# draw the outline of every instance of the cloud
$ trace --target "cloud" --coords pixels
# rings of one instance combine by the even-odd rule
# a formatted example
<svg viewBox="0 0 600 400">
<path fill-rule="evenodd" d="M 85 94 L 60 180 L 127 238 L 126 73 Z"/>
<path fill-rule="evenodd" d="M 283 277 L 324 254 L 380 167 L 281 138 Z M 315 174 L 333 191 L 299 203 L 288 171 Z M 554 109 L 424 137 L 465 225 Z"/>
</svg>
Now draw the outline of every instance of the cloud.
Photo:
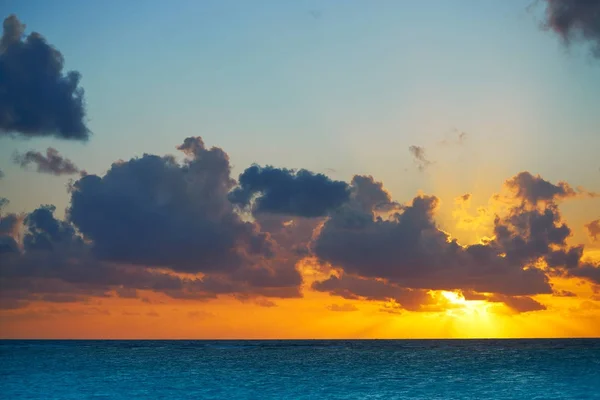
<svg viewBox="0 0 600 400">
<path fill-rule="evenodd" d="M 0 135 L 19 135 L 26 138 L 46 136 L 53 136 L 58 138 L 85 141 L 91 136 L 85 122 L 85 110 L 84 91 L 79 85 L 81 77 L 77 71 L 63 72 L 64 62 L 63 55 L 56 49 L 47 43 L 43 36 L 35 32 L 25 36 L 25 27 L 15 15 L 10 15 L 3 21 L 3 33 L 0 39 L 0 99 Z"/>
<path fill-rule="evenodd" d="M 345 274 L 340 277 L 333 275 L 323 281 L 314 282 L 312 288 L 318 291 L 325 292 L 351 300 L 359 300 L 388 301 L 392 300 L 401 305 L 404 309 L 412 311 L 422 311 L 424 306 L 437 304 L 435 300 L 430 294 L 428 290 L 419 290 L 404 288 L 398 285 L 381 280 L 365 278 Z"/>
<path fill-rule="evenodd" d="M 396 213 L 387 219 L 376 218 L 372 212 L 362 212 L 348 208 L 337 213 L 326 222 L 313 246 L 315 254 L 321 261 L 343 269 L 345 273 L 372 278 L 382 278 L 409 288 L 446 290 L 464 289 L 479 292 L 495 292 L 510 295 L 525 295 L 551 292 L 547 277 L 541 270 L 534 268 L 524 270 L 522 264 L 514 263 L 513 259 L 501 256 L 506 250 L 497 242 L 462 247 L 437 227 L 433 219 L 439 200 L 433 196 L 415 197 L 411 205 L 405 206 L 402 213 Z M 519 254 L 521 263 L 534 258 L 536 254 Z M 499 219 L 498 224 L 505 223 Z"/>
<path fill-rule="evenodd" d="M 385 313 L 398 315 L 402 314 L 404 310 L 402 306 L 399 304 L 393 302 L 391 303 L 384 303 L 382 307 L 378 310 L 381 312 L 385 312 Z"/>
<path fill-rule="evenodd" d="M 191 311 L 187 313 L 187 316 L 192 319 L 203 319 L 213 317 L 215 316 L 211 313 L 204 311 Z"/>
<path fill-rule="evenodd" d="M 367 175 L 355 175 L 349 183 L 336 181 L 315 173 L 253 166 L 240 175 L 240 183 L 232 179 L 228 154 L 218 147 L 207 148 L 200 137 L 188 137 L 178 149 L 186 156 L 180 162 L 173 156 L 147 155 L 114 163 L 104 175 L 85 175 L 70 185 L 71 197 L 65 220 L 56 219 L 54 206 L 42 206 L 28 214 L 0 214 L 0 302 L 2 307 L 20 307 L 34 301 L 61 302 L 82 301 L 94 297 L 117 297 L 143 300 L 141 291 L 152 291 L 168 297 L 185 300 L 209 300 L 223 295 L 267 307 L 275 304 L 272 299 L 301 297 L 302 277 L 296 266 L 315 265 L 311 288 L 347 299 L 393 303 L 392 311 L 403 310 L 423 312 L 444 310 L 455 305 L 439 291 L 463 292 L 465 299 L 504 303 L 515 312 L 539 311 L 545 306 L 531 297 L 540 294 L 562 295 L 550 286 L 550 277 L 575 277 L 600 284 L 600 265 L 582 261 L 584 246 L 567 244 L 572 232 L 559 212 L 558 202 L 582 194 L 564 182 L 555 184 L 524 171 L 504 182 L 509 194 L 503 207 L 492 220 L 493 237 L 477 244 L 462 245 L 435 222 L 440 200 L 434 195 L 419 195 L 404 205 L 394 201 L 382 183 Z M 466 194 L 455 201 L 467 206 L 471 196 Z"/>
<path fill-rule="evenodd" d="M 4 178 L 5 175 L 3 171 L 1 169 L 0 171 L 0 179 Z"/>
<path fill-rule="evenodd" d="M 453 129 L 453 136 L 455 136 L 451 138 L 445 137 L 441 142 L 442 145 L 460 145 L 464 144 L 467 138 L 467 133 L 463 131 L 458 131 L 457 129 Z"/>
<path fill-rule="evenodd" d="M 358 311 L 358 308 L 354 305 L 349 303 L 345 303 L 340 305 L 336 304 L 329 305 L 327 308 L 328 310 L 336 312 L 349 312 Z"/>
<path fill-rule="evenodd" d="M 566 45 L 579 41 L 589 43 L 591 47 L 592 53 L 595 57 L 600 57 L 600 25 L 598 16 L 600 13 L 600 0 L 546 0 L 546 16 L 545 27 L 557 33 Z"/>
<path fill-rule="evenodd" d="M 565 290 L 558 290 L 553 293 L 554 296 L 559 297 L 577 297 L 577 295 L 573 292 Z"/>
<path fill-rule="evenodd" d="M 24 304 L 50 294 L 69 294 L 81 299 L 93 296 L 109 296 L 134 297 L 137 290 L 153 290 L 174 298 L 203 300 L 225 295 L 286 298 L 299 296 L 302 279 L 294 265 L 302 256 L 283 248 L 266 232 L 261 231 L 259 223 L 242 221 L 227 197 L 235 182 L 230 177 L 228 154 L 217 148 L 207 149 L 200 138 L 188 138 L 180 148 L 189 157 L 181 164 L 171 156 L 162 157 L 150 155 L 114 164 L 104 176 L 86 175 L 71 185 L 71 204 L 67 211 L 67 220 L 61 221 L 54 217 L 54 206 L 44 206 L 19 219 L 16 215 L 3 216 L 0 222 L 1 272 L 2 287 L 11 288 L 2 293 L 6 304 L 17 301 Z M 23 238 L 16 237 L 17 225 L 22 225 Z"/>
<path fill-rule="evenodd" d="M 347 183 L 340 181 L 334 181 L 323 174 L 316 174 L 303 169 L 297 171 L 293 170 L 276 168 L 271 166 L 261 167 L 257 165 L 253 165 L 242 173 L 239 178 L 239 186 L 231 192 L 230 197 L 231 202 L 246 208 L 252 206 L 254 213 L 268 213 L 299 216 L 304 217 L 316 217 L 325 216 L 329 212 L 347 201 L 349 197 L 349 189 Z"/>
<path fill-rule="evenodd" d="M 424 171 L 428 167 L 434 163 L 427 159 L 425 152 L 425 148 L 420 146 L 411 145 L 409 148 L 409 152 L 411 153 L 414 158 L 414 160 L 418 167 L 419 171 Z"/>
<path fill-rule="evenodd" d="M 548 278 L 553 275 L 579 277 L 600 283 L 600 267 L 582 263 L 583 246 L 569 246 L 566 241 L 571 235 L 571 230 L 562 219 L 556 201 L 577 195 L 565 182 L 556 185 L 527 173 L 521 173 L 505 182 L 515 198 L 504 214 L 496 216 L 493 223 L 494 237 L 482 243 L 464 246 L 440 229 L 434 221 L 435 211 L 439 203 L 437 197 L 420 195 L 385 219 L 367 207 L 359 207 L 355 197 L 330 217 L 323 225 L 311 248 L 319 261 L 338 270 L 339 274 L 313 284 L 313 289 L 350 299 L 359 298 L 370 300 L 393 300 L 407 309 L 423 309 L 422 304 L 432 305 L 425 290 L 462 291 L 466 293 L 493 293 L 494 297 L 484 296 L 489 301 L 503 302 L 518 313 L 536 310 L 545 307 L 528 296 L 553 293 Z M 407 307 L 401 295 L 407 293 L 418 294 L 422 297 Z M 458 200 L 462 203 L 469 200 L 471 196 L 465 195 Z M 547 270 L 540 266 L 540 262 L 547 266 Z"/>
<path fill-rule="evenodd" d="M 600 236 L 600 219 L 596 219 L 598 220 L 594 220 L 587 224 L 585 226 L 588 232 L 589 238 L 593 241 L 597 241 L 599 236 Z"/>
<path fill-rule="evenodd" d="M 351 184 L 352 192 L 352 201 L 356 204 L 360 206 L 362 210 L 373 210 L 376 212 L 387 212 L 397 210 L 402 208 L 400 204 L 392 200 L 390 193 L 383 187 L 383 183 L 375 181 L 372 176 L 355 175 L 352 180 Z"/>
<path fill-rule="evenodd" d="M 46 173 L 54 175 L 70 175 L 80 172 L 79 168 L 70 160 L 61 156 L 57 150 L 48 146 L 45 157 L 41 152 L 32 151 L 34 150 L 29 151 L 24 154 L 15 153 L 13 158 L 15 163 L 20 165 L 23 168 L 27 168 L 30 164 L 35 164 L 37 172 L 42 173 Z"/>
<path fill-rule="evenodd" d="M 270 308 L 272 307 L 276 307 L 277 305 L 276 303 L 272 301 L 267 299 L 259 298 L 260 299 L 256 299 L 254 303 L 259 306 L 262 307 Z"/>
<path fill-rule="evenodd" d="M 114 163 L 105 176 L 86 175 L 72 185 L 71 204 L 68 210 L 69 218 L 82 234 L 93 241 L 93 250 L 100 259 L 146 266 L 166 267 L 183 272 L 205 272 L 221 270 L 235 271 L 250 262 L 252 257 L 270 258 L 273 245 L 267 236 L 257 232 L 253 224 L 241 221 L 226 197 L 234 182 L 230 177 L 229 157 L 219 148 L 207 149 L 200 138 L 189 138 L 179 148 L 190 157 L 181 165 L 171 156 L 146 155 L 124 162 Z"/>
<path fill-rule="evenodd" d="M 495 295 L 487 299 L 491 302 L 502 302 L 513 311 L 517 313 L 524 313 L 529 312 L 546 310 L 548 308 L 546 306 L 529 297 L 519 296 L 513 296 L 513 297 L 501 295 Z"/>
<path fill-rule="evenodd" d="M 538 175 L 533 175 L 528 172 L 522 172 L 505 182 L 506 187 L 515 192 L 516 196 L 524 201 L 534 205 L 542 201 L 546 202 L 573 197 L 577 195 L 576 191 L 569 186 L 567 182 L 560 182 L 556 185 L 550 182 L 545 180 Z"/>
</svg>

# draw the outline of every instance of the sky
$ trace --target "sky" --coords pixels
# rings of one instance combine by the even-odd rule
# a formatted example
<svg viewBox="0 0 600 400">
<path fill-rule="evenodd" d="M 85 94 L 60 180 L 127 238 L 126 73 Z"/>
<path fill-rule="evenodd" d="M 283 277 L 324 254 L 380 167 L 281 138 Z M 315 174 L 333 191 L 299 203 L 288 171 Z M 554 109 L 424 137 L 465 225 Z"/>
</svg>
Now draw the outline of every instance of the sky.
<svg viewBox="0 0 600 400">
<path fill-rule="evenodd" d="M 498 1 L 201 1 L 60 2 L 0 0 L 3 29 L 0 49 L 0 338 L 376 338 L 549 337 L 600 336 L 600 91 L 600 0 Z"/>
</svg>

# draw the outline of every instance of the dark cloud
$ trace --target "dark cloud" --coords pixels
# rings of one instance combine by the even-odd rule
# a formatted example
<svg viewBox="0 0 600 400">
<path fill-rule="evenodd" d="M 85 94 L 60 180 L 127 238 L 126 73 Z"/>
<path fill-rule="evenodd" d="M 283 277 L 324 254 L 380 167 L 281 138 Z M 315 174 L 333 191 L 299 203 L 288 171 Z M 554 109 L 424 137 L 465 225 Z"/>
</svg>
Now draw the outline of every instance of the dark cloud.
<svg viewBox="0 0 600 400">
<path fill-rule="evenodd" d="M 459 289 L 483 292 L 503 293 L 509 295 L 526 295 L 551 292 L 547 277 L 541 270 L 534 268 L 523 270 L 523 265 L 503 256 L 506 251 L 499 242 L 462 247 L 436 226 L 433 220 L 434 212 L 439 200 L 433 196 L 421 196 L 414 199 L 411 205 L 404 207 L 402 213 L 396 213 L 387 219 L 378 218 L 374 214 L 350 209 L 341 210 L 326 222 L 314 244 L 314 252 L 321 261 L 340 267 L 349 274 L 372 278 L 382 278 L 407 288 L 424 289 L 455 290 Z M 535 253 L 529 258 L 522 254 L 519 261 L 526 263 L 535 260 Z"/>
<path fill-rule="evenodd" d="M 582 278 L 586 279 L 592 283 L 600 285 L 600 265 L 596 265 L 589 263 L 582 263 L 578 268 L 572 269 L 567 271 L 567 276 L 574 277 Z"/>
<path fill-rule="evenodd" d="M 546 27 L 556 32 L 567 45 L 577 41 L 586 42 L 591 45 L 592 55 L 600 57 L 600 0 L 546 0 Z"/>
<path fill-rule="evenodd" d="M 425 148 L 420 146 L 411 145 L 409 148 L 409 152 L 411 153 L 414 158 L 414 160 L 418 167 L 419 171 L 424 171 L 428 167 L 434 163 L 426 158 Z"/>
<path fill-rule="evenodd" d="M 34 32 L 25 36 L 25 25 L 21 23 L 15 15 L 11 15 L 4 20 L 2 37 L 0 39 L 0 135 L 20 135 L 24 137 L 52 136 L 64 139 L 87 140 L 91 134 L 85 123 L 85 112 L 84 91 L 79 85 L 80 75 L 76 70 L 63 73 L 64 61 L 62 54 L 48 43 L 39 33 Z"/>
<path fill-rule="evenodd" d="M 553 293 L 554 296 L 559 297 L 577 297 L 577 295 L 573 292 L 565 290 L 558 290 Z"/>
<path fill-rule="evenodd" d="M 37 172 L 42 173 L 46 173 L 56 175 L 68 175 L 75 174 L 80 172 L 79 168 L 70 160 L 61 156 L 57 150 L 51 147 L 48 147 L 45 155 L 40 152 L 31 150 L 23 154 L 15 153 L 13 157 L 15 163 L 20 165 L 23 168 L 27 168 L 30 164 L 35 164 Z"/>
<path fill-rule="evenodd" d="M 103 177 L 88 175 L 73 183 L 67 221 L 56 220 L 52 206 L 43 206 L 20 219 L 14 215 L 3 216 L 0 222 L 2 229 L 2 286 L 7 288 L 2 295 L 7 302 L 38 300 L 50 294 L 69 295 L 82 299 L 92 296 L 106 296 L 137 297 L 137 290 L 150 290 L 163 293 L 173 298 L 190 299 L 208 299 L 223 295 L 234 295 L 240 297 L 299 297 L 302 280 L 294 265 L 302 256 L 283 248 L 266 232 L 262 232 L 258 223 L 244 222 L 235 212 L 227 196 L 234 183 L 231 177 L 228 156 L 219 148 L 206 149 L 200 138 L 188 138 L 180 148 L 189 156 L 181 165 L 174 158 L 148 155 L 125 162 L 115 163 Z M 23 225 L 23 237 L 18 239 L 14 233 L 19 222 Z M 202 273 L 202 276 L 184 277 L 174 272 Z M 276 236 L 284 238 L 280 231 Z"/>
<path fill-rule="evenodd" d="M 10 253 L 16 253 L 19 251 L 19 247 L 15 237 L 18 233 L 18 228 L 22 221 L 22 217 L 15 214 L 2 214 L 2 208 L 9 203 L 8 199 L 0 197 L 0 255 Z"/>
<path fill-rule="evenodd" d="M 512 310 L 517 313 L 522 313 L 545 310 L 548 308 L 546 306 L 529 297 L 521 296 L 515 296 L 495 295 L 487 299 L 491 302 L 501 302 L 503 303 Z"/>
<path fill-rule="evenodd" d="M 326 292 L 351 300 L 357 300 L 394 301 L 402 306 L 404 309 L 412 311 L 422 311 L 429 305 L 433 305 L 437 302 L 428 292 L 428 290 L 418 290 L 405 288 L 398 285 L 381 280 L 365 278 L 345 274 L 340 277 L 332 275 L 327 280 L 314 282 L 312 288 L 318 291 Z"/>
<path fill-rule="evenodd" d="M 138 291 L 134 288 L 127 287 L 121 286 L 122 287 L 117 287 L 115 290 L 116 295 L 121 298 L 132 299 L 137 299 L 138 297 Z"/>
<path fill-rule="evenodd" d="M 341 270 L 342 274 L 314 284 L 315 289 L 346 298 L 360 298 L 376 300 L 392 299 L 406 308 L 398 294 L 406 290 L 461 290 L 466 298 L 502 302 L 518 312 L 538 310 L 545 307 L 529 297 L 536 294 L 549 294 L 553 292 L 549 282 L 549 275 L 581 277 L 594 282 L 600 282 L 600 268 L 594 265 L 582 264 L 583 246 L 569 246 L 566 242 L 572 230 L 563 222 L 555 201 L 575 194 L 566 183 L 553 184 L 528 173 L 522 173 L 507 181 L 506 186 L 512 190 L 517 201 L 504 216 L 497 216 L 494 222 L 494 238 L 485 242 L 464 247 L 436 226 L 433 217 L 439 201 L 435 196 L 419 196 L 409 205 L 400 207 L 386 219 L 380 216 L 363 201 L 361 207 L 356 196 L 332 215 L 324 224 L 312 245 L 313 252 L 321 262 Z M 548 271 L 538 267 L 540 261 L 548 265 Z M 477 293 L 494 293 L 494 298 Z M 462 200 L 467 201 L 469 196 L 464 196 Z"/>
<path fill-rule="evenodd" d="M 506 187 L 514 191 L 517 197 L 531 204 L 537 204 L 541 201 L 548 202 L 566 198 L 573 197 L 577 195 L 576 191 L 569 186 L 566 182 L 560 182 L 556 185 L 543 179 L 538 175 L 535 176 L 528 172 L 522 172 L 505 182 Z"/>
<path fill-rule="evenodd" d="M 147 154 L 140 158 L 113 164 L 105 176 L 88 175 L 73 183 L 71 203 L 68 212 L 70 219 L 85 236 L 93 241 L 94 251 L 101 259 L 138 265 L 168 267 L 181 272 L 203 272 L 223 270 L 235 270 L 244 266 L 252 256 L 270 257 L 272 243 L 266 235 L 257 232 L 253 224 L 241 220 L 227 199 L 227 194 L 235 183 L 230 177 L 230 166 L 227 154 L 218 148 L 207 149 L 200 138 L 188 138 L 179 148 L 190 157 L 181 165 L 171 156 L 161 157 Z"/>
<path fill-rule="evenodd" d="M 505 181 L 513 196 L 507 199 L 508 208 L 493 220 L 493 238 L 467 247 L 460 244 L 434 222 L 439 200 L 435 196 L 419 195 L 407 204 L 398 204 L 374 177 L 355 175 L 349 184 L 308 172 L 253 166 L 242 173 L 238 187 L 232 178 L 228 155 L 220 148 L 207 148 L 201 138 L 189 137 L 178 147 L 187 157 L 180 163 L 172 156 L 148 155 L 114 163 L 104 176 L 85 175 L 70 185 L 71 201 L 64 222 L 55 218 L 53 206 L 43 206 L 26 215 L 0 214 L 0 301 L 3 307 L 20 307 L 32 301 L 69 302 L 109 296 L 143 300 L 141 291 L 153 291 L 172 298 L 203 300 L 225 295 L 266 307 L 275 305 L 271 299 L 300 297 L 302 278 L 295 266 L 305 257 L 321 273 L 330 277 L 313 282 L 312 289 L 348 299 L 368 300 L 394 304 L 381 310 L 438 311 L 454 306 L 437 290 L 461 291 L 467 300 L 502 302 L 515 312 L 542 310 L 544 306 L 530 297 L 539 294 L 561 295 L 550 286 L 549 279 L 554 276 L 575 277 L 600 284 L 600 266 L 582 262 L 583 246 L 571 246 L 566 243 L 572 232 L 561 216 L 556 202 L 579 194 L 565 183 L 554 184 L 525 172 Z M 235 204 L 252 211 L 252 215 L 241 215 Z M 467 202 L 471 196 L 463 195 L 460 201 Z"/>
<path fill-rule="evenodd" d="M 262 298 L 259 298 L 255 300 L 254 303 L 255 304 L 261 307 L 271 308 L 272 307 L 276 307 L 277 305 L 276 303 L 270 300 Z"/>
<path fill-rule="evenodd" d="M 333 304 L 328 306 L 327 309 L 331 311 L 338 312 L 351 312 L 358 311 L 358 309 L 355 305 L 348 303 L 347 303 L 339 305 L 340 304 Z"/>
<path fill-rule="evenodd" d="M 600 219 L 597 219 L 585 225 L 585 226 L 590 237 L 592 241 L 597 241 L 599 236 L 600 236 Z"/>
<path fill-rule="evenodd" d="M 3 171 L 1 169 L 0 171 L 0 179 L 4 178 L 5 175 Z"/>
<path fill-rule="evenodd" d="M 376 212 L 385 212 L 397 210 L 401 208 L 400 204 L 392 200 L 391 195 L 384 188 L 382 182 L 376 182 L 372 176 L 367 176 L 355 175 L 352 180 L 351 184 L 352 190 L 352 202 L 359 205 L 362 210 L 372 210 Z"/>
<path fill-rule="evenodd" d="M 242 172 L 239 178 L 239 186 L 232 191 L 229 197 L 232 203 L 245 207 L 252 207 L 254 213 L 268 213 L 290 215 L 304 217 L 318 217 L 327 215 L 330 211 L 337 208 L 349 199 L 349 188 L 346 182 L 334 181 L 323 174 L 316 174 L 303 169 L 298 171 L 286 169 L 275 168 L 271 166 L 262 167 L 254 165 Z"/>
<path fill-rule="evenodd" d="M 463 202 L 467 202 L 471 199 L 472 195 L 469 193 L 467 193 L 459 197 L 458 200 L 462 201 Z"/>
</svg>

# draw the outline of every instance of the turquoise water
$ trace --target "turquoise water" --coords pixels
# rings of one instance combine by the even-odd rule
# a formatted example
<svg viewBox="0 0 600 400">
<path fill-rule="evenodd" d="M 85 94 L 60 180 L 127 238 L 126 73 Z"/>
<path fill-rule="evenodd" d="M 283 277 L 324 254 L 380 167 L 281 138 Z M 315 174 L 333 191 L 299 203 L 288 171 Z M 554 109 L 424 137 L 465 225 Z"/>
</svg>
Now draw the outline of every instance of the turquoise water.
<svg viewBox="0 0 600 400">
<path fill-rule="evenodd" d="M 0 341 L 0 399 L 12 399 L 292 399 L 592 399 L 600 399 L 600 340 L 444 340 L 306 341 Z"/>
</svg>

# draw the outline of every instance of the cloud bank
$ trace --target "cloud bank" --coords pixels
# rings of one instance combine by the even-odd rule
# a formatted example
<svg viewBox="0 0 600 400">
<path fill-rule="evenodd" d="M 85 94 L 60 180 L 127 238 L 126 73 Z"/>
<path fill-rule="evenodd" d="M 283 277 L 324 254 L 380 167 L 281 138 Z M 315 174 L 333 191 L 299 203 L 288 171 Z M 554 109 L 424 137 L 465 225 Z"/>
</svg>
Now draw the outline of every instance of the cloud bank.
<svg viewBox="0 0 600 400">
<path fill-rule="evenodd" d="M 566 242 L 573 232 L 560 215 L 559 203 L 583 194 L 565 182 L 554 183 L 524 171 L 504 182 L 509 208 L 494 218 L 492 239 L 464 246 L 439 227 L 435 220 L 440 201 L 435 195 L 420 195 L 403 204 L 393 200 L 382 184 L 370 176 L 357 175 L 348 183 L 307 171 L 251 166 L 234 181 L 228 155 L 221 148 L 206 146 L 200 137 L 188 137 L 178 148 L 183 154 L 183 162 L 172 155 L 161 156 L 152 154 L 113 163 L 104 175 L 85 175 L 70 184 L 70 199 L 65 220 L 56 219 L 54 206 L 44 206 L 24 215 L 0 214 L 0 302 L 3 308 L 21 307 L 33 301 L 68 302 L 110 296 L 141 299 L 145 290 L 173 298 L 203 300 L 225 295 L 263 305 L 275 305 L 270 299 L 301 297 L 304 281 L 298 264 L 305 258 L 329 273 L 311 283 L 312 289 L 345 299 L 384 302 L 383 311 L 396 313 L 402 310 L 418 312 L 439 311 L 452 306 L 438 291 L 462 292 L 465 298 L 504 304 L 515 312 L 530 312 L 546 309 L 534 296 L 542 294 L 567 295 L 551 286 L 552 277 L 574 277 L 600 285 L 600 266 L 582 261 L 583 245 L 571 246 Z"/>
</svg>

